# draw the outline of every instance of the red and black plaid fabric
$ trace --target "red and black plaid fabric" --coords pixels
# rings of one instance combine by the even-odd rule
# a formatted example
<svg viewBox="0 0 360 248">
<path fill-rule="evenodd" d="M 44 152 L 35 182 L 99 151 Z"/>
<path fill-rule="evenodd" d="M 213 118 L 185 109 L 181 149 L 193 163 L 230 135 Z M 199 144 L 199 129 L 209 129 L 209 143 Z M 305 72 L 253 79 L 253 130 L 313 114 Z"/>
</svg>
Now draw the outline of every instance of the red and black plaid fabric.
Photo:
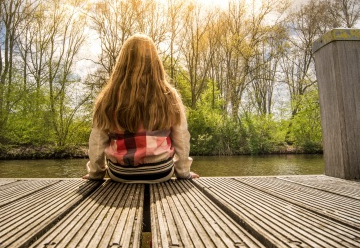
<svg viewBox="0 0 360 248">
<path fill-rule="evenodd" d="M 105 151 L 107 159 L 122 166 L 137 166 L 145 164 L 157 163 L 173 157 L 174 153 L 174 149 L 171 144 L 170 134 L 170 130 L 158 130 L 156 131 L 144 131 L 136 133 L 131 133 L 127 132 L 121 133 L 110 133 L 111 142 L 109 147 Z"/>
</svg>

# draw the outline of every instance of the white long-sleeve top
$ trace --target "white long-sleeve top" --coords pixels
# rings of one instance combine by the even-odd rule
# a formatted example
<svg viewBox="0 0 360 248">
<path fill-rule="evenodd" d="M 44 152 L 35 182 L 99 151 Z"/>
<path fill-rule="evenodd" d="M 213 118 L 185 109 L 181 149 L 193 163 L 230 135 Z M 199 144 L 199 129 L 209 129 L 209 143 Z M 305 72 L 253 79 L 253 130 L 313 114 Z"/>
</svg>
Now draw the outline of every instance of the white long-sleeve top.
<svg viewBox="0 0 360 248">
<path fill-rule="evenodd" d="M 144 152 L 143 157 L 139 159 L 145 163 L 149 162 L 153 163 L 160 162 L 167 159 L 174 154 L 174 164 L 175 174 L 177 178 L 190 178 L 190 169 L 192 162 L 192 158 L 189 157 L 190 143 L 190 135 L 188 131 L 186 117 L 184 111 L 182 111 L 179 125 L 174 126 L 168 131 L 171 142 L 170 147 L 166 147 L 166 136 L 164 142 L 145 142 L 147 147 L 143 147 L 141 148 L 152 152 Z M 112 139 L 108 132 L 101 130 L 96 127 L 93 127 L 89 139 L 89 155 L 90 161 L 86 164 L 90 179 L 100 179 L 104 178 L 107 168 L 105 158 L 109 159 L 113 162 L 122 164 L 125 162 L 117 158 L 116 153 L 121 154 L 117 150 L 117 140 Z M 144 130 L 139 130 L 140 136 L 144 137 Z M 139 165 L 136 162 L 133 166 Z M 158 147 L 154 147 L 155 143 Z M 164 133 L 164 130 L 159 132 Z"/>
</svg>

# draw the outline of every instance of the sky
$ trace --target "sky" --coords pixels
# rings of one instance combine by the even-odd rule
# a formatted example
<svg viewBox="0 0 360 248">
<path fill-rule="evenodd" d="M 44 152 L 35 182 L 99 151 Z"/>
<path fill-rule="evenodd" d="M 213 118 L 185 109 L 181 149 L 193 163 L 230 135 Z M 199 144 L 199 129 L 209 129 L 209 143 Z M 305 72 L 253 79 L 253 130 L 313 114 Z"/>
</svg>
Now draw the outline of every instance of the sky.
<svg viewBox="0 0 360 248">
<path fill-rule="evenodd" d="M 214 5 L 216 5 L 225 8 L 228 6 L 229 0 L 198 0 L 196 1 L 203 4 Z M 309 0 L 290 0 L 292 3 L 294 5 L 306 3 Z M 244 0 L 249 3 L 253 0 Z M 262 0 L 258 0 L 256 1 L 260 1 Z"/>
<path fill-rule="evenodd" d="M 229 0 L 197 0 L 199 3 L 211 5 L 215 5 L 225 8 L 227 7 Z"/>
</svg>

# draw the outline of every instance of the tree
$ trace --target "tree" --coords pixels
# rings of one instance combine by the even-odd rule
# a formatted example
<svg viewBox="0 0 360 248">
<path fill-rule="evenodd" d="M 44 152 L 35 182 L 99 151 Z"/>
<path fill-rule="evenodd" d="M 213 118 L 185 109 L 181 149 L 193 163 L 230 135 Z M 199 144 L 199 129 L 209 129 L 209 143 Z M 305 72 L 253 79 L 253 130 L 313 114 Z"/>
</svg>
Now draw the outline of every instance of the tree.
<svg viewBox="0 0 360 248">
<path fill-rule="evenodd" d="M 164 14 L 167 10 L 166 5 L 161 3 L 160 1 L 152 0 L 138 0 L 136 4 L 133 4 L 133 10 L 136 14 L 136 32 L 146 33 L 148 35 L 153 39 L 155 45 L 159 46 L 166 38 L 167 27 L 166 16 L 164 19 Z M 158 51 L 161 53 L 161 50 Z"/>
<path fill-rule="evenodd" d="M 254 60 L 255 67 L 250 73 L 250 77 L 253 79 L 249 86 L 248 93 L 249 97 L 255 108 L 257 113 L 262 116 L 272 114 L 273 98 L 274 89 L 279 80 L 279 62 L 283 53 L 282 45 L 284 40 L 287 39 L 287 33 L 284 27 L 280 23 L 279 25 L 272 27 L 273 32 L 268 34 L 268 39 L 262 41 L 262 45 L 260 51 L 261 53 L 255 55 Z"/>
<path fill-rule="evenodd" d="M 99 39 L 101 50 L 99 57 L 96 63 L 106 72 L 109 77 L 116 62 L 117 57 L 124 42 L 133 32 L 135 23 L 134 14 L 131 7 L 132 1 L 124 1 L 102 0 L 93 5 L 90 6 L 89 12 L 89 16 L 91 23 L 91 27 L 97 32 L 97 37 L 92 37 L 95 41 Z"/>
<path fill-rule="evenodd" d="M 51 122 L 55 131 L 56 142 L 60 147 L 67 143 L 71 124 L 72 124 L 76 113 L 88 99 L 90 95 L 79 96 L 75 95 L 72 89 L 79 80 L 72 70 L 75 62 L 75 57 L 78 53 L 81 46 L 84 42 L 85 37 L 84 35 L 85 19 L 76 7 L 79 6 L 73 6 L 69 9 L 66 5 L 61 5 L 61 0 L 54 0 L 52 8 L 54 12 L 50 14 L 48 24 L 51 28 L 51 35 L 48 54 L 48 71 L 47 71 L 49 91 L 49 105 L 51 113 Z"/>
<path fill-rule="evenodd" d="M 95 63 L 99 66 L 101 71 L 104 71 L 108 76 L 101 78 L 102 84 L 100 87 L 105 83 L 110 75 L 115 64 L 121 48 L 126 39 L 136 32 L 140 32 L 149 34 L 157 45 L 165 39 L 165 21 L 161 14 L 163 5 L 153 0 L 146 1 L 142 0 L 133 0 L 129 1 L 123 0 L 119 1 L 115 0 L 102 0 L 96 2 L 96 4 L 89 6 L 87 11 L 91 27 L 96 33 L 96 37 L 92 37 L 96 41 L 97 39 L 101 47 L 101 51 L 99 56 Z M 99 74 L 104 75 L 104 73 Z"/>
<path fill-rule="evenodd" d="M 67 144 L 75 137 L 84 137 L 76 134 L 76 130 L 88 130 L 92 105 L 96 95 L 109 78 L 123 43 L 128 37 L 137 32 L 142 32 L 152 37 L 159 51 L 171 81 L 181 93 L 184 103 L 189 107 L 191 129 L 195 132 L 197 145 L 202 153 L 201 144 L 208 142 L 207 151 L 217 150 L 219 154 L 235 154 L 240 151 L 249 151 L 249 144 L 254 145 L 262 136 L 268 145 L 273 136 L 259 134 L 254 128 L 266 123 L 268 131 L 276 121 L 272 117 L 278 99 L 273 98 L 277 86 L 285 87 L 284 94 L 289 92 L 292 118 L 300 118 L 305 126 L 310 122 L 304 121 L 309 115 L 296 116 L 310 98 L 306 95 L 317 90 L 311 43 L 330 28 L 341 25 L 354 26 L 358 19 L 358 3 L 353 0 L 342 1 L 340 6 L 340 0 L 311 0 L 293 12 L 286 12 L 289 2 L 285 0 L 243 1 L 230 0 L 227 9 L 215 9 L 190 0 L 100 0 L 88 5 L 82 1 L 52 0 L 0 0 L 0 29 L 2 37 L 0 41 L 0 132 L 11 135 L 13 141 L 20 139 L 25 142 Z M 89 45 L 95 50 L 85 54 L 84 58 L 95 66 L 81 79 L 75 70 L 75 66 L 79 59 L 79 51 Z M 42 136 L 36 137 L 43 126 L 47 127 Z M 251 132 L 254 142 L 240 143 L 250 137 Z M 213 139 L 221 141 L 216 147 L 210 143 Z M 231 136 L 231 130 L 240 134 Z M 289 16 L 284 20 L 285 12 Z"/>
<path fill-rule="evenodd" d="M 18 57 L 17 52 L 19 52 L 16 41 L 25 29 L 26 25 L 24 24 L 31 16 L 35 7 L 35 2 L 30 0 L 12 0 L 8 1 L 0 1 L 0 30 L 1 34 L 0 47 L 0 139 L 3 135 L 2 133 L 7 127 L 9 116 L 16 104 L 21 99 L 23 89 L 20 85 L 20 81 L 21 69 L 18 65 Z M 26 84 L 26 72 L 24 69 L 23 80 L 24 84 Z"/>
<path fill-rule="evenodd" d="M 356 0 L 325 0 L 325 2 L 328 6 L 328 12 L 332 18 L 333 20 L 333 26 L 334 28 L 339 27 L 354 28 L 357 23 L 360 19 L 360 2 Z"/>
<path fill-rule="evenodd" d="M 282 59 L 281 67 L 284 77 L 284 81 L 289 90 L 291 102 L 291 116 L 295 116 L 297 113 L 301 104 L 302 97 L 316 82 L 316 78 L 312 47 L 313 42 L 328 30 L 330 22 L 328 17 L 326 14 L 326 6 L 324 3 L 314 0 L 312 0 L 306 4 L 301 6 L 299 10 L 290 14 L 290 19 L 288 20 L 290 33 L 294 34 L 289 37 L 289 43 L 284 46 L 286 50 Z"/>
<path fill-rule="evenodd" d="M 24 22 L 24 30 L 16 41 L 22 59 L 24 64 L 24 80 L 30 83 L 35 83 L 34 87 L 36 92 L 35 99 L 35 105 L 33 110 L 36 112 L 40 110 L 40 106 L 43 98 L 41 94 L 43 85 L 47 82 L 46 74 L 45 73 L 47 69 L 47 51 L 50 45 L 52 35 L 51 26 L 43 25 L 45 20 L 45 16 L 47 12 L 45 2 L 40 2 L 36 7 L 33 12 L 32 18 L 30 18 Z M 33 88 L 33 85 L 29 86 Z"/>
<path fill-rule="evenodd" d="M 220 41 L 221 47 L 219 50 L 220 55 L 215 55 L 223 58 L 223 66 L 225 73 L 220 88 L 228 106 L 230 106 L 231 114 L 237 119 L 244 93 L 252 83 L 260 77 L 264 78 L 265 74 L 264 69 L 269 73 L 269 69 L 264 66 L 273 56 L 271 53 L 265 54 L 263 50 L 268 48 L 267 41 L 275 39 L 275 35 L 279 30 L 281 18 L 289 3 L 282 1 L 263 1 L 260 3 L 253 1 L 249 4 L 244 1 L 230 1 L 228 9 L 220 18 L 224 32 Z M 269 23 L 269 18 L 273 19 L 273 23 Z"/>
<path fill-rule="evenodd" d="M 176 75 L 177 71 L 176 68 L 179 62 L 180 56 L 179 54 L 182 46 L 182 40 L 178 38 L 180 33 L 183 28 L 183 24 L 181 21 L 181 19 L 184 14 L 185 5 L 185 1 L 181 0 L 167 0 L 167 11 L 166 18 L 168 25 L 167 33 L 169 37 L 169 41 L 166 41 L 169 45 L 165 52 L 164 61 L 169 63 L 165 63 L 165 69 L 169 72 L 170 80 L 176 87 L 178 82 L 174 79 L 178 76 Z M 167 69 L 167 64 L 169 68 Z"/>
<path fill-rule="evenodd" d="M 51 0 L 46 2 L 41 2 L 36 9 L 33 21 L 26 24 L 26 31 L 19 38 L 17 42 L 22 51 L 22 57 L 29 72 L 30 77 L 35 83 L 36 90 L 35 103 L 33 110 L 35 114 L 33 121 L 41 126 L 47 123 L 50 125 L 53 136 L 48 138 L 60 146 L 65 146 L 69 141 L 69 134 L 76 115 L 81 107 L 89 98 L 90 94 L 83 91 L 79 96 L 78 90 L 80 78 L 74 72 L 74 65 L 76 61 L 76 57 L 85 39 L 84 31 L 86 22 L 84 17 L 80 11 L 82 6 L 75 3 L 69 6 L 66 1 L 58 0 Z"/>
<path fill-rule="evenodd" d="M 209 31 L 211 26 L 210 24 L 215 15 L 214 11 L 207 10 L 206 12 L 202 12 L 202 6 L 190 3 L 187 6 L 184 17 L 184 26 L 181 37 L 184 41 L 181 52 L 184 57 L 184 63 L 187 70 L 187 74 L 186 76 L 187 80 L 190 85 L 192 101 L 191 102 L 191 107 L 195 108 L 201 94 L 205 88 L 207 83 L 209 70 L 210 70 L 210 62 L 213 55 L 213 51 L 209 49 Z"/>
</svg>

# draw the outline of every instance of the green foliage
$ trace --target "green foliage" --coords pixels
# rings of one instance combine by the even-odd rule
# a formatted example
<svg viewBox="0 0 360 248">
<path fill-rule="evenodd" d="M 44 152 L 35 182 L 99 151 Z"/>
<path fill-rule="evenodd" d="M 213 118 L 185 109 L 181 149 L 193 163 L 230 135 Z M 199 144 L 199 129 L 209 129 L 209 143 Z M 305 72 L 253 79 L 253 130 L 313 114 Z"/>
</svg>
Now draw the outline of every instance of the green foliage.
<svg viewBox="0 0 360 248">
<path fill-rule="evenodd" d="M 216 143 L 216 137 L 214 137 L 214 132 L 216 128 L 216 116 L 210 114 L 206 112 L 193 110 L 190 109 L 188 112 L 188 123 L 189 129 L 191 136 L 191 150 L 193 154 L 201 155 L 212 154 L 215 149 Z"/>
<path fill-rule="evenodd" d="M 69 137 L 68 139 L 70 144 L 75 145 L 83 145 L 87 146 L 89 140 L 89 136 L 91 131 L 91 122 L 90 118 L 88 118 L 82 117 L 84 118 L 78 118 L 72 122 L 71 126 L 69 128 Z"/>
<path fill-rule="evenodd" d="M 251 154 L 262 154 L 278 152 L 284 149 L 286 130 L 286 122 L 280 121 L 276 121 L 270 116 L 257 116 L 246 112 L 238 121 L 229 116 L 223 116 L 214 112 L 198 111 L 190 110 L 188 120 L 189 126 L 189 130 L 192 136 L 191 141 L 191 153 L 194 155 L 228 155 Z"/>
<path fill-rule="evenodd" d="M 191 150 L 193 154 L 201 155 L 212 154 L 216 153 L 217 147 L 217 129 L 219 121 L 221 117 L 219 109 L 212 109 L 207 98 L 211 91 L 206 91 L 201 99 L 201 103 L 199 104 L 197 109 L 188 109 L 188 123 L 189 129 L 191 136 Z M 216 92 L 218 96 L 220 92 Z M 189 105 L 191 104 L 191 98 L 190 100 Z"/>
<path fill-rule="evenodd" d="M 6 131 L 3 136 L 11 143 L 17 144 L 28 145 L 28 144 L 39 145 L 49 143 L 49 139 L 52 135 L 48 115 L 50 114 L 46 110 L 46 100 L 43 92 L 34 90 L 32 88 L 22 91 L 21 97 L 13 106 L 12 113 L 8 119 L 8 124 L 5 128 Z M 18 93 L 21 89 L 17 89 Z"/>
<path fill-rule="evenodd" d="M 223 114 L 222 109 L 225 105 L 219 96 L 219 92 L 215 89 L 215 95 L 209 87 L 203 94 L 200 103 L 196 109 L 189 109 L 188 114 L 188 118 L 189 130 L 191 134 L 191 153 L 194 155 L 222 155 L 255 154 L 280 153 L 287 152 L 289 147 L 286 143 L 287 135 L 290 134 L 291 140 L 295 147 L 290 147 L 292 150 L 301 151 L 308 153 L 322 152 L 320 116 L 318 102 L 318 93 L 316 89 L 304 95 L 300 105 L 298 114 L 291 120 L 282 119 L 278 120 L 271 115 L 258 115 L 248 112 L 243 113 L 238 119 Z"/>
<path fill-rule="evenodd" d="M 199 155 L 219 155 L 258 154 L 281 151 L 287 145 L 285 140 L 306 152 L 316 152 L 322 150 L 320 118 L 316 89 L 308 91 L 315 82 L 312 54 L 308 45 L 327 28 L 324 22 L 332 26 L 332 21 L 322 22 L 323 16 L 314 14 L 320 7 L 310 3 L 287 18 L 288 22 L 265 23 L 267 14 L 248 15 L 241 10 L 241 1 L 235 1 L 220 16 L 206 8 L 194 7 L 187 1 L 177 4 L 163 5 L 159 3 L 144 9 L 145 20 L 136 17 L 142 4 L 131 4 L 110 13 L 101 8 L 107 5 L 107 1 L 100 1 L 98 7 L 82 9 L 80 17 L 77 11 L 67 11 L 83 8 L 72 1 L 73 7 L 61 3 L 41 1 L 37 4 L 28 5 L 26 1 L 19 1 L 15 9 L 2 5 L 0 25 L 4 35 L 1 48 L 0 87 L 0 149 L 2 144 L 33 146 L 47 145 L 64 147 L 87 144 L 91 125 L 91 115 L 94 97 L 89 94 L 99 91 L 111 72 L 124 40 L 132 34 L 139 32 L 147 33 L 154 39 L 164 60 L 164 66 L 188 109 L 188 120 L 191 136 L 191 153 Z M 282 116 L 280 121 L 269 114 L 257 115 L 250 111 L 258 107 L 265 113 L 269 113 L 267 106 L 275 106 L 274 101 L 280 100 L 274 95 L 274 85 L 281 82 L 288 86 L 288 92 L 283 92 L 292 99 L 290 108 L 293 118 L 289 120 Z M 87 45 L 84 30 L 89 28 L 97 35 L 102 46 L 98 59 L 93 65 L 77 66 L 77 62 L 93 60 L 93 53 L 84 54 L 94 48 Z M 272 5 L 269 13 L 275 10 L 284 15 L 285 3 L 280 1 Z M 75 68 L 89 69 L 84 81 L 76 74 Z M 130 18 L 125 24 L 117 22 L 124 9 Z M 239 117 L 238 112 L 244 110 L 243 99 L 248 102 L 248 110 Z M 309 33 L 315 34 L 305 39 L 303 35 Z M 91 17 L 87 27 L 85 21 L 86 17 Z M 292 28 L 299 29 L 294 36 Z M 311 15 L 317 17 L 309 23 Z M 79 53 L 86 45 L 88 49 Z M 157 15 L 164 17 L 156 20 Z M 163 25 L 163 20 L 170 25 Z"/>
<path fill-rule="evenodd" d="M 191 136 L 191 153 L 195 155 L 233 155 L 241 153 L 241 145 L 243 142 L 242 133 L 238 124 L 231 116 L 224 115 L 222 109 L 224 107 L 224 103 L 220 96 L 219 90 L 212 83 L 204 92 L 201 97 L 200 103 L 198 105 L 197 110 L 189 109 L 188 114 L 188 123 Z"/>
<path fill-rule="evenodd" d="M 320 118 L 318 99 L 318 91 L 314 89 L 299 99 L 299 112 L 290 120 L 277 120 L 270 115 L 258 115 L 248 112 L 243 113 L 238 119 L 224 113 L 225 104 L 216 85 L 210 81 L 202 95 L 196 109 L 187 108 L 189 130 L 191 134 L 191 155 L 229 155 L 274 153 L 284 151 L 286 145 L 285 138 L 288 133 L 290 139 L 297 149 L 309 153 L 322 151 Z M 9 144 L 40 147 L 46 145 L 55 147 L 54 154 L 64 154 L 71 149 L 67 147 L 82 146 L 87 146 L 91 125 L 91 109 L 87 101 L 74 117 L 66 128 L 65 146 L 56 148 L 57 137 L 52 125 L 53 112 L 49 111 L 48 93 L 42 90 L 29 89 L 22 91 L 21 84 L 13 84 L 14 90 L 23 92 L 22 97 L 14 101 L 11 114 L 8 119 L 8 125 L 2 131 L 0 142 L 4 144 Z M 188 85 L 180 76 L 177 85 L 185 105 L 191 104 Z M 73 110 L 63 105 L 65 112 L 62 120 L 66 120 L 66 115 Z"/>
<path fill-rule="evenodd" d="M 303 149 L 306 153 L 318 152 L 322 150 L 322 136 L 320 114 L 319 102 L 318 95 L 318 91 L 315 89 L 302 96 L 301 102 L 298 113 L 295 115 L 291 121 L 290 132 L 292 141 L 298 148 Z"/>
<path fill-rule="evenodd" d="M 174 76 L 174 78 L 172 81 L 173 86 L 175 87 L 180 95 L 183 102 L 185 106 L 191 106 L 191 89 L 189 84 L 184 75 L 187 73 L 179 68 L 177 68 L 176 73 Z M 168 69 L 167 72 L 168 73 L 169 73 Z"/>
<path fill-rule="evenodd" d="M 262 154 L 276 152 L 280 144 L 280 147 L 284 142 L 286 133 L 284 127 L 280 121 L 280 123 L 274 120 L 274 118 L 270 115 L 254 115 L 249 113 L 245 113 L 241 119 L 243 126 L 244 131 L 246 134 L 246 147 L 251 154 Z"/>
<path fill-rule="evenodd" d="M 0 137 L 0 143 L 7 145 L 37 146 L 40 147 L 44 145 L 52 146 L 58 144 L 59 135 L 54 128 L 54 112 L 50 111 L 49 102 L 49 93 L 42 88 L 37 88 L 33 85 L 29 84 L 25 88 L 21 82 L 21 77 L 18 84 L 13 83 L 11 89 L 12 95 L 9 95 L 11 103 L 11 111 L 7 118 L 6 124 L 1 128 Z M 64 104 L 62 107 L 63 110 L 61 118 L 58 115 L 56 121 L 62 124 L 57 126 L 62 128 L 60 134 L 64 140 L 63 144 L 65 148 L 70 145 L 82 145 L 87 144 L 91 125 L 91 112 L 86 107 L 88 106 L 84 103 L 84 108 L 73 116 L 74 109 L 71 105 L 72 98 L 67 97 L 68 107 Z"/>
<path fill-rule="evenodd" d="M 10 119 L 11 126 L 7 127 L 7 136 L 6 134 L 7 139 L 12 141 L 11 143 L 21 144 L 25 145 L 29 144 L 38 145 L 49 143 L 52 137 L 50 127 L 46 122 L 46 118 L 42 116 L 43 112 L 36 116 L 29 114 L 23 116 L 17 115 L 12 115 Z"/>
</svg>

